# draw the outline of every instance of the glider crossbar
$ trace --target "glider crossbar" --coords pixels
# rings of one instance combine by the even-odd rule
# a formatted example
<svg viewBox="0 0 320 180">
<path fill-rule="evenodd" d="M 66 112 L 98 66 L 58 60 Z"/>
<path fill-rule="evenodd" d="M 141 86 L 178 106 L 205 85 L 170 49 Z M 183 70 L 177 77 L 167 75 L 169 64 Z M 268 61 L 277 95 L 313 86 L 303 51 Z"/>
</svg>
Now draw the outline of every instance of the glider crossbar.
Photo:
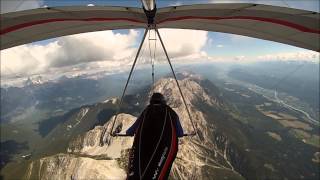
<svg viewBox="0 0 320 180">
<path fill-rule="evenodd" d="M 197 134 L 197 135 L 200 141 L 200 139 L 201 139 L 198 133 L 198 130 L 197 132 L 193 121 L 189 110 L 187 105 L 183 94 L 180 86 L 175 73 L 169 57 L 164 44 L 161 37 L 159 32 L 157 28 L 155 28 L 155 30 L 158 36 L 163 49 L 165 53 L 166 57 L 171 69 L 173 75 L 178 88 L 179 92 L 181 96 L 189 117 L 189 119 L 192 125 L 194 132 L 190 134 L 186 134 L 186 136 L 193 135 Z"/>
<path fill-rule="evenodd" d="M 147 34 L 149 30 L 147 27 L 144 33 L 143 37 L 138 50 L 136 55 L 132 66 L 127 80 L 121 97 L 120 101 L 118 105 L 117 112 L 113 121 L 111 128 L 110 135 L 113 136 L 114 136 L 113 129 L 117 119 L 118 115 L 120 112 L 123 101 L 128 84 L 131 78 L 131 76 L 133 72 L 135 66 L 141 50 Z"/>
</svg>

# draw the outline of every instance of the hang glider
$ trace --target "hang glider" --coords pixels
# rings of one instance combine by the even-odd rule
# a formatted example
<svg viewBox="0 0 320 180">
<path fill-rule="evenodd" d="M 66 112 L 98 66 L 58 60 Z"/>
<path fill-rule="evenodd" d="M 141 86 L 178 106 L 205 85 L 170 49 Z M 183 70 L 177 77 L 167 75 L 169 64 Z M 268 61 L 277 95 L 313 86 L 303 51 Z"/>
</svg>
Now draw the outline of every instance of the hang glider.
<svg viewBox="0 0 320 180">
<path fill-rule="evenodd" d="M 212 31 L 236 34 L 283 43 L 320 52 L 320 13 L 290 8 L 256 4 L 212 4 L 190 5 L 167 7 L 157 9 L 154 18 L 154 25 L 161 28 L 195 29 L 199 30 Z M 99 6 L 87 7 L 73 6 L 71 7 L 51 7 L 1 14 L 1 28 L 0 32 L 1 44 L 1 50 L 12 47 L 41 40 L 68 35 L 94 31 L 124 29 L 145 28 L 149 25 L 145 12 L 142 8 L 124 7 L 113 7 Z"/>
</svg>

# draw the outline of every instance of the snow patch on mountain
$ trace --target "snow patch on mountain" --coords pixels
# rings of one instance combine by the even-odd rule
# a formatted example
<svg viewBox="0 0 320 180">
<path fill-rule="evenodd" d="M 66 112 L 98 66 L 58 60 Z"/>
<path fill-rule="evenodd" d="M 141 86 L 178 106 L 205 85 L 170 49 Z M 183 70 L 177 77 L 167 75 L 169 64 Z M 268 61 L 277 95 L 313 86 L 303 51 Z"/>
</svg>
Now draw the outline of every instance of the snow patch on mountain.
<svg viewBox="0 0 320 180">
<path fill-rule="evenodd" d="M 76 115 L 75 122 L 74 124 L 68 124 L 67 127 L 67 131 L 69 131 L 73 128 L 80 124 L 82 120 L 86 115 L 89 111 L 91 109 L 87 107 L 85 108 L 81 108 L 79 113 Z"/>
<path fill-rule="evenodd" d="M 102 102 L 105 103 L 109 103 L 116 104 L 118 102 L 118 98 L 110 98 Z"/>
</svg>

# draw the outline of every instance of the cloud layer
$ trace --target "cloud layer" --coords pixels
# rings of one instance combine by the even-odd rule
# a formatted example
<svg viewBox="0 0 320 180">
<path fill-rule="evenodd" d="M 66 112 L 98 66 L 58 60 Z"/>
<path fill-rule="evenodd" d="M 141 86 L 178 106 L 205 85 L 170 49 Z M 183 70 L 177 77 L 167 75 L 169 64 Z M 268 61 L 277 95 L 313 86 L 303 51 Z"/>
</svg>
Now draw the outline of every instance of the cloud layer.
<svg viewBox="0 0 320 180">
<path fill-rule="evenodd" d="M 129 30 L 128 33 L 121 33 L 113 31 L 105 31 L 85 33 L 57 38 L 48 44 L 42 45 L 38 43 L 34 44 L 29 44 L 16 47 L 1 51 L 1 75 L 5 77 L 8 76 L 25 76 L 33 74 L 42 73 L 64 69 L 68 70 L 86 68 L 99 68 L 103 67 L 110 68 L 117 66 L 123 66 L 131 64 L 137 49 L 137 43 L 139 43 L 143 31 L 133 30 Z M 208 38 L 206 31 L 185 30 L 163 29 L 160 32 L 169 54 L 172 59 L 188 59 L 201 56 L 206 53 L 201 50 L 206 44 Z M 143 58 L 145 62 L 149 62 L 149 34 L 143 47 Z M 157 41 L 157 57 L 164 59 L 164 54 L 160 46 L 159 40 Z M 150 41 L 151 52 L 154 52 L 154 41 Z M 150 35 L 150 38 L 154 38 L 153 30 Z"/>
<path fill-rule="evenodd" d="M 97 32 L 90 33 L 86 33 L 63 37 L 58 39 L 56 46 L 54 51 L 47 54 L 47 59 L 49 59 L 51 67 L 60 67 L 67 66 L 96 61 L 107 61 L 120 60 L 125 59 L 131 56 L 135 49 L 133 46 L 136 41 L 138 36 L 138 32 L 134 30 L 130 30 L 128 34 L 115 33 L 111 31 Z"/>
<path fill-rule="evenodd" d="M 318 62 L 319 64 L 320 54 L 317 52 L 308 50 L 304 50 L 302 51 L 294 52 L 284 53 L 268 54 L 260 56 L 257 57 L 258 60 L 272 61 L 276 60 L 289 61 L 307 61 Z"/>
<path fill-rule="evenodd" d="M 40 74 L 54 72 L 77 72 L 85 70 L 103 69 L 109 71 L 128 69 L 132 63 L 143 33 L 143 30 L 131 30 L 127 31 L 105 31 L 86 33 L 61 37 L 51 40 L 50 43 L 36 43 L 19 46 L 1 51 L 1 77 L 28 76 L 34 74 Z M 175 63 L 209 62 L 213 61 L 218 62 L 249 62 L 256 61 L 285 60 L 301 60 L 319 62 L 319 53 L 307 50 L 303 50 L 289 53 L 286 52 L 274 54 L 262 54 L 258 56 L 247 56 L 247 54 L 238 54 L 233 56 L 227 53 L 221 56 L 210 56 L 205 47 L 209 47 L 225 49 L 224 45 L 217 42 L 213 39 L 209 37 L 208 32 L 204 31 L 173 29 L 161 29 L 160 32 L 169 55 Z M 153 40 L 148 40 L 149 38 L 154 39 L 156 34 L 152 30 L 149 37 L 147 34 L 146 41 L 142 49 L 138 64 L 150 62 L 149 42 L 152 56 L 155 45 Z M 157 37 L 156 62 L 160 62 L 165 60 L 165 56 L 158 38 Z M 238 43 L 255 40 L 254 38 L 245 37 L 234 35 L 229 35 L 231 39 Z"/>
<path fill-rule="evenodd" d="M 106 31 L 80 34 L 69 36 L 61 37 L 48 44 L 43 45 L 37 44 L 28 44 L 4 50 L 1 51 L 1 75 L 5 76 L 16 75 L 25 75 L 37 73 L 43 73 L 55 68 L 60 68 L 79 65 L 85 63 L 104 61 L 116 61 L 114 60 L 124 61 L 131 57 L 136 48 L 133 46 L 137 40 L 138 36 L 138 31 L 130 30 L 129 33 L 125 34 L 116 33 L 112 31 Z"/>
</svg>

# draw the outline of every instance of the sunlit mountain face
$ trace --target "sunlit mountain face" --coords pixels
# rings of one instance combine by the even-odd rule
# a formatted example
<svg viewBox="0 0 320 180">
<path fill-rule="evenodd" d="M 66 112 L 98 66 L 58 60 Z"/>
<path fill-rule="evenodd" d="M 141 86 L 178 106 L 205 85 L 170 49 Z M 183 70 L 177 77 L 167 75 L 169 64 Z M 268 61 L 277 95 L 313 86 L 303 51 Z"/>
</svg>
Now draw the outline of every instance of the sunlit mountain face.
<svg viewBox="0 0 320 180">
<path fill-rule="evenodd" d="M 294 62 L 275 61 L 243 64 L 231 63 L 213 63 L 182 65 L 176 66 L 178 79 L 188 103 L 200 137 L 183 138 L 170 177 L 174 179 L 182 179 L 195 176 L 204 179 L 216 178 L 251 179 L 261 178 L 266 179 L 302 178 L 319 179 L 319 79 L 319 64 L 305 61 Z M 123 72 L 96 76 L 86 75 L 71 77 L 64 76 L 53 81 L 43 81 L 40 76 L 26 78 L 19 87 L 9 86 L 1 88 L 1 176 L 5 179 L 15 178 L 40 179 L 50 176 L 56 178 L 75 177 L 79 179 L 85 179 L 89 177 L 114 178 L 125 178 L 126 174 L 127 153 L 131 147 L 132 138 L 119 137 L 107 143 L 110 129 L 110 120 L 117 111 L 117 104 L 129 72 Z M 125 130 L 139 115 L 148 102 L 151 92 L 156 91 L 164 94 L 170 106 L 178 112 L 184 129 L 188 131 L 193 131 L 175 83 L 167 66 L 158 65 L 156 81 L 152 88 L 151 83 L 150 67 L 136 70 L 130 83 L 117 125 L 120 130 Z"/>
</svg>

